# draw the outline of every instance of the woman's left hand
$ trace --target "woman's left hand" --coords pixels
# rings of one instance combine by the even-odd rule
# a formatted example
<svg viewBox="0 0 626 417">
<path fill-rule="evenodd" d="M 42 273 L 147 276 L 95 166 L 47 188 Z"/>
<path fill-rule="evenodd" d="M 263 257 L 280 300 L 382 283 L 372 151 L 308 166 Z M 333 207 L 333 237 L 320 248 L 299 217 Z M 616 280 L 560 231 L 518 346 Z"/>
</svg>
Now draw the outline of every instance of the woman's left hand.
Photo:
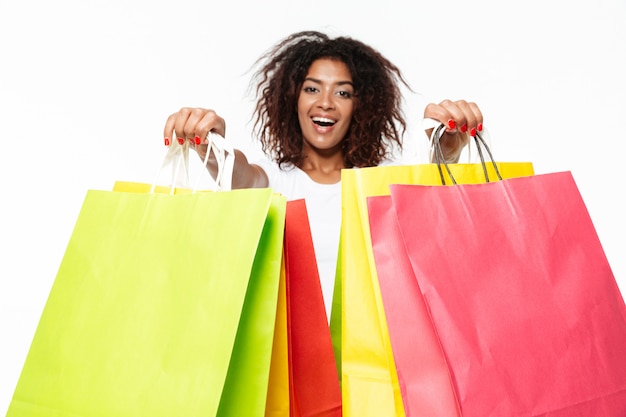
<svg viewBox="0 0 626 417">
<path fill-rule="evenodd" d="M 438 104 L 430 103 L 426 106 L 424 113 L 424 118 L 434 119 L 443 124 L 446 128 L 445 132 L 441 139 L 442 150 L 446 161 L 457 162 L 462 149 L 469 143 L 469 136 L 474 136 L 479 132 L 483 130 L 483 117 L 479 108 L 475 103 L 462 100 L 453 101 L 449 100 L 444 100 Z M 430 130 L 426 133 L 430 136 Z"/>
</svg>

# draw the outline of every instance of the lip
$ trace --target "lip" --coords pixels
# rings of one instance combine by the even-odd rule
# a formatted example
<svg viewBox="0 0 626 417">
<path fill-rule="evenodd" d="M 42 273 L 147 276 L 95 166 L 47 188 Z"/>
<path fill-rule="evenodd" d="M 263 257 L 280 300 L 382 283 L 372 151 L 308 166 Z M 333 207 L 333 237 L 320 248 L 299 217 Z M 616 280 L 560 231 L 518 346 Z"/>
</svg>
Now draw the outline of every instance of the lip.
<svg viewBox="0 0 626 417">
<path fill-rule="evenodd" d="M 335 124 L 337 123 L 337 120 L 334 118 L 329 117 L 325 116 L 317 115 L 313 115 L 315 116 L 311 116 L 311 120 L 315 123 L 318 122 L 325 122 Z"/>
<path fill-rule="evenodd" d="M 338 119 L 329 116 L 324 114 L 317 114 L 310 117 L 313 129 L 320 134 L 324 134 L 332 131 L 337 124 L 338 123 Z M 321 123 L 328 123 L 328 125 L 320 124 Z"/>
<path fill-rule="evenodd" d="M 326 134 L 332 131 L 336 126 L 336 121 L 331 125 L 326 126 L 318 124 L 312 118 L 311 121 L 311 125 L 312 127 L 317 133 L 322 134 Z"/>
<path fill-rule="evenodd" d="M 313 127 L 314 131 L 319 134 L 327 134 L 331 132 L 333 130 L 334 126 L 331 126 L 325 127 L 314 124 Z"/>
</svg>

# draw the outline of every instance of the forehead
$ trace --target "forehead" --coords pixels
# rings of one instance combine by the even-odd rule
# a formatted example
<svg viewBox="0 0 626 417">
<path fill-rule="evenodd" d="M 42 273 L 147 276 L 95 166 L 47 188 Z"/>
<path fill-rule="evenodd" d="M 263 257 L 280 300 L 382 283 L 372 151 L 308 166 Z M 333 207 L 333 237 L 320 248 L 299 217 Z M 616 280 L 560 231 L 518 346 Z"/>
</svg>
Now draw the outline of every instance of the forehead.
<svg viewBox="0 0 626 417">
<path fill-rule="evenodd" d="M 352 76 L 346 64 L 340 60 L 328 58 L 321 58 L 314 61 L 309 68 L 306 77 L 322 81 L 327 80 L 333 80 L 333 82 L 352 82 Z"/>
</svg>

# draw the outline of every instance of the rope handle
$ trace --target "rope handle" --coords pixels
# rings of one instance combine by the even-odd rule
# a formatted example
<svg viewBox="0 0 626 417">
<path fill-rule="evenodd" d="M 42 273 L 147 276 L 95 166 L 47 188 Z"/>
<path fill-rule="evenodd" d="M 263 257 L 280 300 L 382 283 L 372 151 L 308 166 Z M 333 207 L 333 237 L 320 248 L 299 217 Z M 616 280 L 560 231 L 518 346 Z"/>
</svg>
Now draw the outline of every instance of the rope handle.
<svg viewBox="0 0 626 417">
<path fill-rule="evenodd" d="M 431 140 L 431 145 L 441 178 L 442 185 L 446 185 L 445 179 L 441 165 L 443 164 L 453 184 L 456 185 L 457 183 L 444 157 L 440 141 L 441 138 L 445 132 L 445 128 L 444 124 L 440 124 L 437 128 L 433 129 L 430 140 Z M 499 170 L 488 145 L 479 132 L 477 132 L 476 136 L 473 137 L 481 162 L 486 182 L 491 182 L 488 174 L 483 150 L 486 151 L 497 175 L 498 180 L 502 180 Z"/>
<path fill-rule="evenodd" d="M 215 157 L 218 165 L 218 170 L 215 178 L 209 175 L 212 184 L 211 191 L 230 191 L 232 188 L 232 180 L 235 154 L 233 145 L 223 137 L 210 131 L 207 136 L 207 150 L 203 162 L 205 168 L 212 152 Z M 153 193 L 162 174 L 168 167 L 172 167 L 171 171 L 172 175 L 170 181 L 170 194 L 174 194 L 177 183 L 182 173 L 183 179 L 182 187 L 189 187 L 189 143 L 187 141 L 179 146 L 175 145 L 169 146 L 161 165 L 153 182 L 150 192 Z M 203 169 L 196 179 L 192 192 L 196 193 L 203 175 L 203 171 L 208 171 L 208 169 Z"/>
</svg>

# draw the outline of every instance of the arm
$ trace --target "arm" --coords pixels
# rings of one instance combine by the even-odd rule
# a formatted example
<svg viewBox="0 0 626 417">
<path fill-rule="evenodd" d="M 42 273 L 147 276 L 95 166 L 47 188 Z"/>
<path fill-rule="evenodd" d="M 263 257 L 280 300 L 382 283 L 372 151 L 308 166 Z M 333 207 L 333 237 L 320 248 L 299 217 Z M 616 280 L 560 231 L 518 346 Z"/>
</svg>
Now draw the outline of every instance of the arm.
<svg viewBox="0 0 626 417">
<path fill-rule="evenodd" d="M 185 141 L 190 141 L 191 146 L 203 161 L 207 151 L 207 135 L 211 131 L 225 137 L 225 121 L 212 110 L 200 108 L 183 108 L 168 117 L 164 130 L 164 139 L 166 146 L 177 146 Z M 249 163 L 245 155 L 239 150 L 235 150 L 235 159 L 232 183 L 232 188 L 262 188 L 268 186 L 268 179 L 266 174 L 259 166 Z M 206 167 L 214 178 L 217 173 L 217 160 L 210 154 Z"/>
<path fill-rule="evenodd" d="M 475 136 L 477 132 L 482 131 L 483 118 L 480 110 L 476 104 L 462 100 L 455 101 L 445 100 L 438 104 L 431 103 L 426 106 L 423 117 L 437 120 L 446 126 L 446 130 L 441 139 L 442 150 L 446 161 L 451 162 L 457 162 L 463 149 L 469 142 L 469 136 Z M 433 130 L 429 129 L 426 133 L 429 137 Z"/>
</svg>

